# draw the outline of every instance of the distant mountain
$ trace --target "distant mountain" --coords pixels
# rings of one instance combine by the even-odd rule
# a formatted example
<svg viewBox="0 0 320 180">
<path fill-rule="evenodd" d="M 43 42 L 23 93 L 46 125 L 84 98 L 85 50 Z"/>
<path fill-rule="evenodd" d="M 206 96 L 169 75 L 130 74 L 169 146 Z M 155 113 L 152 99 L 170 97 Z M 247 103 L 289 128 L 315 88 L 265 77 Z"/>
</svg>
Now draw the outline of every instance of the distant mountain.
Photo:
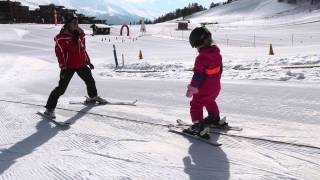
<svg viewBox="0 0 320 180">
<path fill-rule="evenodd" d="M 23 4 L 28 6 L 32 8 L 37 8 L 37 5 L 44 5 L 54 3 L 52 4 L 61 5 L 69 8 L 78 9 L 77 13 L 82 13 L 89 16 L 94 16 L 98 19 L 107 19 L 109 24 L 120 24 L 124 23 L 137 22 L 142 19 L 153 19 L 152 15 L 147 11 L 143 9 L 138 9 L 131 6 L 126 3 L 118 1 L 114 2 L 106 0 L 80 0 L 82 1 L 76 0 L 16 0 Z"/>
</svg>

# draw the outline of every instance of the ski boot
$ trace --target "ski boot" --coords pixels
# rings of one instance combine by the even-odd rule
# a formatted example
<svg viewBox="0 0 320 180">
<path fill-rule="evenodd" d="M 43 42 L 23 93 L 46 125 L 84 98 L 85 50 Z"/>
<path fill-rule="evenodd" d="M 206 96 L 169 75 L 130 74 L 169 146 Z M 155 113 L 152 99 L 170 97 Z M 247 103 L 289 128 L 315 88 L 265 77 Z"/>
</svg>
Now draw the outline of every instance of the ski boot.
<svg viewBox="0 0 320 180">
<path fill-rule="evenodd" d="M 107 104 L 108 102 L 108 101 L 104 99 L 99 96 L 96 96 L 92 98 L 88 97 L 87 98 L 85 101 L 85 104 L 96 104 L 94 103 L 103 104 Z"/>
<path fill-rule="evenodd" d="M 44 115 L 48 116 L 49 118 L 54 119 L 56 118 L 54 109 L 46 109 L 46 112 L 45 110 Z"/>
<path fill-rule="evenodd" d="M 210 134 L 209 136 L 210 131 L 210 127 L 205 124 L 206 123 L 198 122 L 198 121 L 196 122 L 188 128 L 183 130 L 184 133 L 186 133 L 196 136 L 198 136 L 205 139 L 210 139 Z"/>
<path fill-rule="evenodd" d="M 211 116 L 210 115 L 204 119 L 205 124 L 209 125 L 211 127 L 215 127 L 222 128 L 222 129 L 226 127 L 228 127 L 228 122 L 227 124 L 226 119 L 225 117 L 221 119 L 220 120 L 220 116 L 215 116 L 217 117 Z"/>
</svg>

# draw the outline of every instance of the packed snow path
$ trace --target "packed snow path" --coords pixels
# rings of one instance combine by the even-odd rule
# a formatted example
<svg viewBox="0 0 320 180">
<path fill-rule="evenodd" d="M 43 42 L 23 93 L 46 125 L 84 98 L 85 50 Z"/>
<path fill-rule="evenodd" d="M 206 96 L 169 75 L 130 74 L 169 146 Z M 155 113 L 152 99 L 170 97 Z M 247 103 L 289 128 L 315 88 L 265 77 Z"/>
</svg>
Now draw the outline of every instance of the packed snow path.
<svg viewBox="0 0 320 180">
<path fill-rule="evenodd" d="M 140 124 L 111 118 L 101 117 L 59 110 L 58 113 L 74 124 L 68 129 L 63 129 L 56 127 L 48 121 L 35 114 L 39 107 L 12 103 L 1 102 L 0 111 L 1 142 L 0 167 L 1 179 L 68 179 L 240 179 L 319 179 L 320 162 L 319 156 L 320 150 L 264 142 L 232 137 L 213 135 L 213 138 L 224 145 L 217 148 L 189 139 L 168 132 L 166 128 Z M 319 90 L 319 88 L 249 84 L 240 84 L 229 82 L 223 85 L 223 92 L 219 100 L 221 107 L 232 123 L 245 128 L 241 135 L 246 135 L 320 146 L 316 135 L 320 128 L 307 112 L 303 119 L 292 115 L 292 108 L 301 108 L 300 112 L 305 112 L 308 107 L 312 107 L 314 112 L 320 108 L 317 97 L 313 97 L 314 105 L 297 105 L 291 106 L 292 102 L 281 98 L 280 94 L 290 99 L 291 92 L 297 97 L 296 102 L 304 103 L 313 101 L 308 100 L 309 96 L 306 92 Z M 93 112 L 159 123 L 172 123 L 178 117 L 188 118 L 188 103 L 183 97 L 185 82 L 175 82 L 170 81 L 159 83 L 155 81 L 147 81 L 106 80 L 98 83 L 102 92 L 108 92 L 109 97 L 121 97 L 125 99 L 134 96 L 126 92 L 132 92 L 140 87 L 144 87 L 143 91 L 135 93 L 134 97 L 139 99 L 141 103 L 136 107 L 114 106 L 87 107 L 70 105 L 62 102 L 61 106 L 73 109 Z M 82 85 L 80 80 L 76 80 L 70 87 L 74 98 L 80 98 L 83 91 L 76 88 Z M 40 103 L 39 99 L 16 97 L 28 102 Z M 32 91 L 44 98 L 47 94 L 42 94 L 42 87 Z M 160 88 L 166 96 L 155 93 Z"/>
</svg>

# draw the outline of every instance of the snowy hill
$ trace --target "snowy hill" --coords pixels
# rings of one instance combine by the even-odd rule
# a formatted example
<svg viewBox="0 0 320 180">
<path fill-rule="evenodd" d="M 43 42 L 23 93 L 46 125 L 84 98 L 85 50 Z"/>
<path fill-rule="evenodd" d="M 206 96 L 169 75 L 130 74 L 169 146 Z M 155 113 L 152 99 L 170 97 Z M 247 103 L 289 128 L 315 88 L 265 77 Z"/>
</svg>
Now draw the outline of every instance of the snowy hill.
<svg viewBox="0 0 320 180">
<path fill-rule="evenodd" d="M 63 1 L 57 0 L 18 0 L 23 4 L 31 7 L 32 9 L 37 8 L 37 5 L 43 5 L 53 3 L 57 5 L 61 5 L 69 8 L 73 8 L 78 10 L 78 12 L 91 16 L 95 16 L 99 19 L 107 19 L 108 23 L 115 24 L 119 24 L 133 22 L 137 22 L 143 18 L 149 18 L 153 16 L 148 10 L 142 9 L 133 8 L 129 3 L 101 0 L 97 0 L 93 1 L 89 0 L 84 0 L 80 1 L 74 0 Z"/>
<path fill-rule="evenodd" d="M 223 47 L 223 49 L 226 53 L 224 60 L 229 63 L 225 63 L 225 78 L 238 79 L 264 79 L 282 81 L 290 81 L 294 79 L 306 81 L 318 81 L 314 73 L 319 71 L 310 71 L 309 68 L 320 65 L 319 56 L 317 48 L 320 40 L 320 35 L 318 31 L 320 20 L 320 11 L 317 6 L 310 6 L 310 2 L 303 1 L 296 5 L 284 3 L 280 3 L 276 0 L 238 0 L 229 4 L 198 13 L 188 17 L 191 22 L 187 31 L 176 31 L 177 25 L 174 21 L 153 25 L 158 28 L 150 28 L 149 32 L 154 36 L 163 38 L 188 41 L 188 37 L 192 29 L 202 23 L 218 23 L 205 25 L 213 33 L 213 38 L 218 45 Z M 274 51 L 277 51 L 275 56 L 268 56 L 270 45 L 272 43 Z M 307 69 L 284 69 L 287 66 L 302 66 Z M 238 51 L 240 47 L 241 51 Z"/>
<path fill-rule="evenodd" d="M 251 21 L 259 19 L 268 19 L 272 18 L 274 19 L 283 17 L 302 13 L 305 14 L 318 7 L 319 6 L 311 6 L 309 1 L 298 2 L 297 4 L 290 4 L 283 2 L 278 2 L 278 0 L 239 0 L 231 2 L 232 3 L 210 9 L 206 11 L 200 12 L 189 17 L 194 21 L 212 22 L 225 23 L 227 22 L 232 23 L 237 23 L 247 21 Z"/>
</svg>

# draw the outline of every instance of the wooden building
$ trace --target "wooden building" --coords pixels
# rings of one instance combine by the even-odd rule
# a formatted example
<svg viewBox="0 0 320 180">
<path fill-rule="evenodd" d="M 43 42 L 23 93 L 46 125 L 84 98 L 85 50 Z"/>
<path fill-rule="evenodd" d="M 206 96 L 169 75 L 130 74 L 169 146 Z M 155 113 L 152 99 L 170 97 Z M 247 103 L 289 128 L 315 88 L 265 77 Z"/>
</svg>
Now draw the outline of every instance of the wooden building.
<svg viewBox="0 0 320 180">
<path fill-rule="evenodd" d="M 93 35 L 110 35 L 111 26 L 104 24 L 94 24 L 90 26 L 93 30 Z"/>
<path fill-rule="evenodd" d="M 66 17 L 72 14 L 76 14 L 76 11 L 78 10 L 74 9 L 62 9 L 61 12 L 61 21 L 59 22 L 64 23 L 65 23 L 66 19 Z"/>
<path fill-rule="evenodd" d="M 38 9 L 33 10 L 29 10 L 29 7 L 23 6 L 20 2 L 16 2 L 8 0 L 0 0 L 0 23 L 34 23 L 51 24 L 55 24 L 55 14 L 57 18 L 57 23 L 61 24 L 65 23 L 66 17 L 72 14 L 76 14 L 77 9 L 68 9 L 63 6 L 58 6 L 53 4 L 45 5 L 40 5 Z M 96 20 L 95 17 L 89 17 L 82 14 L 77 14 L 79 19 L 79 24 L 94 24 L 92 23 L 102 24 L 106 22 L 106 20 Z"/>
<path fill-rule="evenodd" d="M 31 19 L 30 14 L 29 7 L 25 6 L 22 6 L 20 2 L 13 2 L 8 0 L 6 1 L 0 1 L 0 23 L 26 23 L 30 21 Z"/>
<path fill-rule="evenodd" d="M 13 22 L 13 16 L 11 11 L 10 10 L 11 8 L 10 1 L 0 1 L 0 23 L 8 23 Z"/>
<path fill-rule="evenodd" d="M 188 20 L 177 20 L 176 23 L 178 23 L 178 29 L 176 30 L 188 30 L 188 24 L 191 22 Z"/>
<path fill-rule="evenodd" d="M 62 23 L 64 19 L 63 19 L 65 11 L 64 6 L 59 6 L 52 4 L 48 4 L 50 5 L 40 5 L 39 13 L 41 18 L 42 23 L 47 24 L 53 24 L 55 23 L 54 18 L 54 11 L 56 11 L 57 15 L 57 19 L 58 23 Z M 75 9 L 74 12 L 76 11 Z"/>
</svg>

